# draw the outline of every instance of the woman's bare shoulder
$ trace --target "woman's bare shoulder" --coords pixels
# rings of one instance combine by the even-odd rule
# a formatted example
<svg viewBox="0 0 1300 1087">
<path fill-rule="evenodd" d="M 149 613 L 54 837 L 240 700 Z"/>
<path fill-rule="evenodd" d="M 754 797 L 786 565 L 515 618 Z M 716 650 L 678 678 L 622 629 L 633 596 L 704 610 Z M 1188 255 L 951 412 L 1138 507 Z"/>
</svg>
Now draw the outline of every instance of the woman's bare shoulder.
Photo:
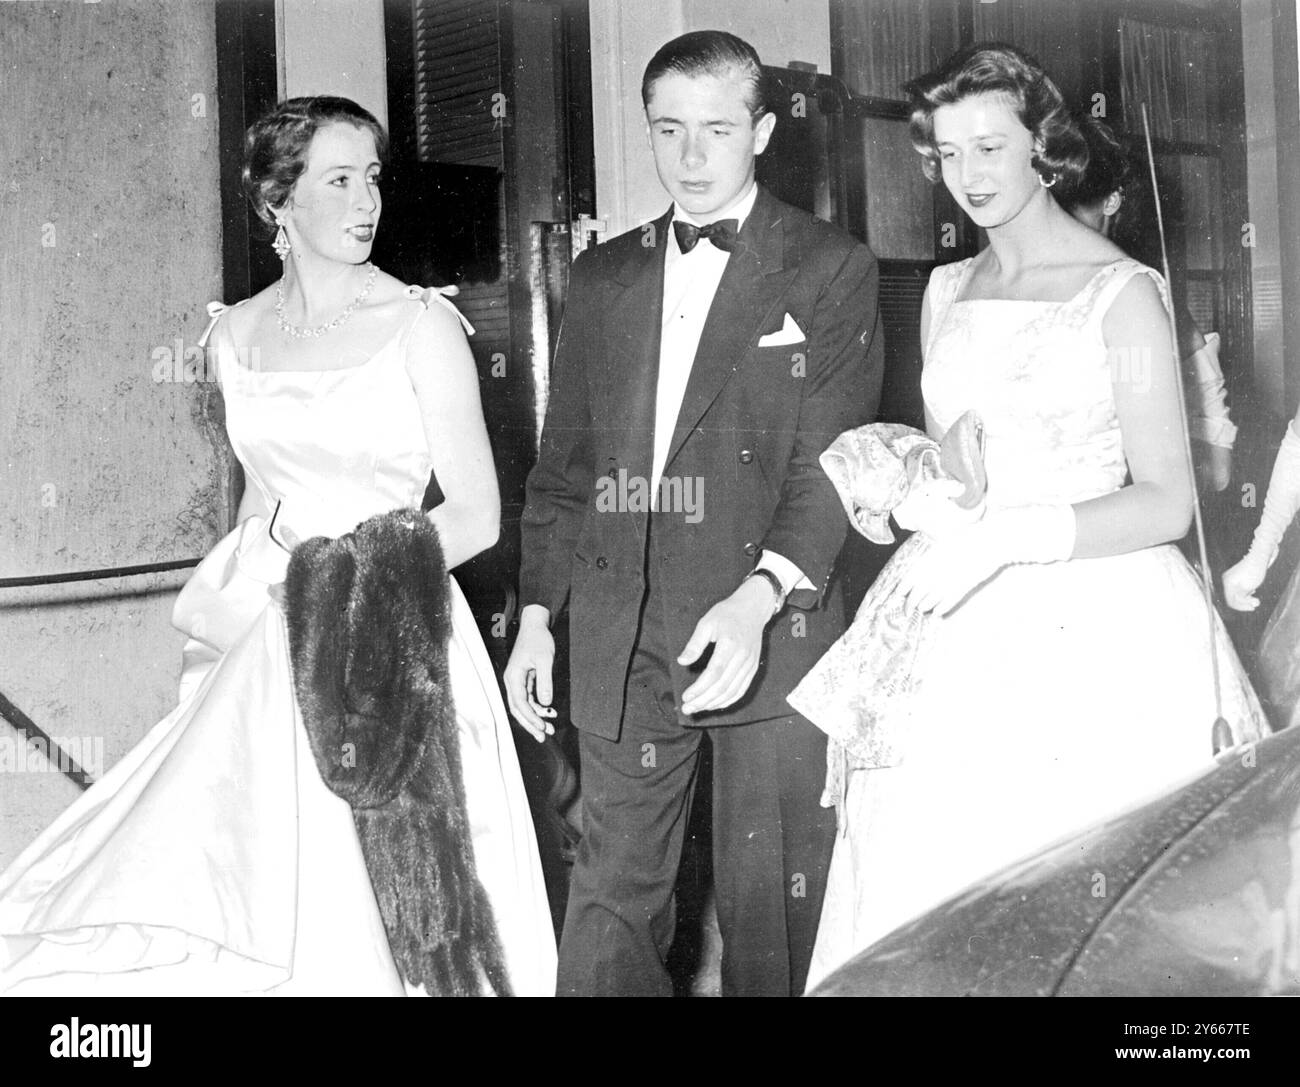
<svg viewBox="0 0 1300 1087">
<path fill-rule="evenodd" d="M 445 330 L 449 318 L 452 325 L 457 324 L 453 315 L 441 305 L 429 304 L 429 290 L 418 285 L 409 285 L 392 275 L 377 268 L 377 277 L 366 307 L 374 316 L 380 326 L 399 326 L 423 305 L 429 314 L 428 318 L 422 317 L 412 337 L 417 339 L 424 329 Z"/>
<path fill-rule="evenodd" d="M 1082 271 L 1095 272 L 1119 261 L 1130 259 L 1125 251 L 1104 235 L 1081 224 L 1071 222 L 1068 226 L 1062 253 L 1063 262 L 1074 265 Z"/>
<path fill-rule="evenodd" d="M 268 315 L 273 314 L 276 298 L 275 283 L 246 299 L 242 304 L 232 306 L 227 315 L 228 326 L 231 337 L 237 345 L 247 342 L 251 333 Z"/>
<path fill-rule="evenodd" d="M 376 305 L 390 304 L 397 301 L 411 298 L 414 293 L 411 286 L 387 272 L 376 267 L 376 280 L 370 296 L 371 304 Z"/>
</svg>

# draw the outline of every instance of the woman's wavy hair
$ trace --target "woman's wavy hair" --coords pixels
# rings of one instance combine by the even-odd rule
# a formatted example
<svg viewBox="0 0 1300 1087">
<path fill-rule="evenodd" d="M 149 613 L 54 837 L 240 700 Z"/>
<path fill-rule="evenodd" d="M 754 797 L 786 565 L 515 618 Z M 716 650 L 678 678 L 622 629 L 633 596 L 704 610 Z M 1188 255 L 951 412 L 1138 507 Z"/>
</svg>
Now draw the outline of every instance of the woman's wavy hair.
<svg viewBox="0 0 1300 1087">
<path fill-rule="evenodd" d="M 338 122 L 347 123 L 372 132 L 380 162 L 387 161 L 388 136 L 377 118 L 353 101 L 339 96 L 312 96 L 284 100 L 248 128 L 245 138 L 242 180 L 244 191 L 260 220 L 273 230 L 275 224 L 272 209 L 283 205 L 306 166 L 308 148 L 316 133 L 327 125 Z"/>
<path fill-rule="evenodd" d="M 1061 181 L 1072 185 L 1086 171 L 1089 149 L 1057 86 L 1033 57 L 1011 45 L 997 42 L 977 42 L 950 56 L 939 68 L 903 85 L 911 104 L 910 134 L 913 145 L 923 158 L 923 170 L 928 179 L 937 182 L 941 176 L 940 158 L 934 139 L 933 116 L 937 109 L 983 93 L 1005 95 L 1019 120 L 1044 149 L 1033 157 L 1032 166 L 1046 182 Z"/>
</svg>

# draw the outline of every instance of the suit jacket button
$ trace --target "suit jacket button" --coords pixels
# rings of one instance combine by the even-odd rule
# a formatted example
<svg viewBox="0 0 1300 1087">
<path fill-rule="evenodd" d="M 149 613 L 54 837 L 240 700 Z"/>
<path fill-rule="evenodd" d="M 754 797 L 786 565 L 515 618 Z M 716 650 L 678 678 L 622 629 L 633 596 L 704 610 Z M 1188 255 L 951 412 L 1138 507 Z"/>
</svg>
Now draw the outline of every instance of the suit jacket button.
<svg viewBox="0 0 1300 1087">
<path fill-rule="evenodd" d="M 744 543 L 743 551 L 746 555 L 752 557 L 757 553 L 758 547 L 753 541 Z"/>
<path fill-rule="evenodd" d="M 750 464 L 754 458 L 753 451 L 746 449 L 740 451 L 739 455 L 739 459 L 742 464 Z"/>
<path fill-rule="evenodd" d="M 605 570 L 608 566 L 608 559 L 604 556 L 598 556 L 596 559 L 596 565 L 598 569 Z"/>
</svg>

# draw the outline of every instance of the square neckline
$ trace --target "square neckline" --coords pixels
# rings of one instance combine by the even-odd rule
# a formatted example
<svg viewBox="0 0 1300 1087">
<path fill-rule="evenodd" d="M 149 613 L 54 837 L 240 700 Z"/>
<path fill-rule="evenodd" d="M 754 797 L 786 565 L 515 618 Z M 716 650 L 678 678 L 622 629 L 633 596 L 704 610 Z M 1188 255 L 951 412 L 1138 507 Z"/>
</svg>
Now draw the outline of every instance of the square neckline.
<svg viewBox="0 0 1300 1087">
<path fill-rule="evenodd" d="M 966 267 L 962 269 L 956 285 L 950 305 L 954 305 L 984 302 L 1022 304 L 1053 306 L 1067 306 L 1085 295 L 1098 279 L 1118 266 L 1131 263 L 1139 263 L 1128 257 L 1123 257 L 1115 260 L 1102 267 L 1093 275 L 1071 296 L 1064 300 L 997 298 L 984 298 L 962 299 L 957 297 L 966 283 L 976 257 L 966 258 Z"/>
</svg>

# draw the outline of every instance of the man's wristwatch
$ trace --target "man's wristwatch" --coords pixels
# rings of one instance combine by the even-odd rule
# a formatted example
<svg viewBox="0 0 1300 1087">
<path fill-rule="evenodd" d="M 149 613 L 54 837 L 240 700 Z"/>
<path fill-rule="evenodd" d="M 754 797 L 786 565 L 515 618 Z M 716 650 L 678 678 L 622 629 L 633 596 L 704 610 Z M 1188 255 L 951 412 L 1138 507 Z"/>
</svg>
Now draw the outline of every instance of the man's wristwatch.
<svg viewBox="0 0 1300 1087">
<path fill-rule="evenodd" d="M 755 568 L 741 581 L 743 582 L 756 577 L 766 580 L 773 591 L 774 596 L 773 617 L 781 611 L 785 603 L 785 592 L 778 577 L 768 568 Z"/>
</svg>

